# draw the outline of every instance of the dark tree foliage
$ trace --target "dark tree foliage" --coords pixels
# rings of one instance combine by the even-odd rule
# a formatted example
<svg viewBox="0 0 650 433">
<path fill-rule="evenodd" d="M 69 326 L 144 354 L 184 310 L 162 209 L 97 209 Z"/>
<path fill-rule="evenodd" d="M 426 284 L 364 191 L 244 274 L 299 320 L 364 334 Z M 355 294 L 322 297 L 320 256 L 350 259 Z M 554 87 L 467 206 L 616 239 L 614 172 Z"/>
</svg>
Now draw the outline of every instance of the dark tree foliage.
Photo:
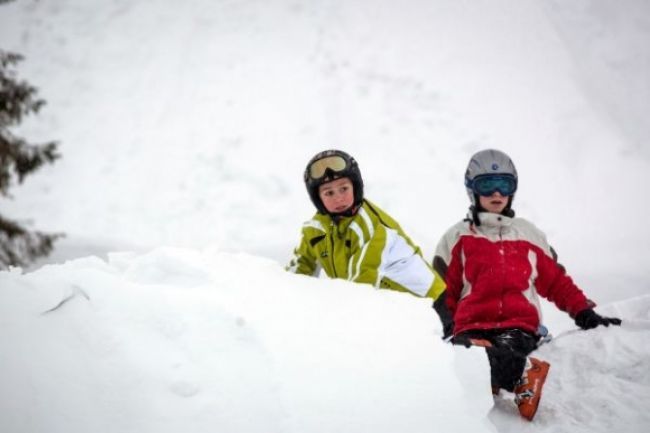
<svg viewBox="0 0 650 433">
<path fill-rule="evenodd" d="M 60 156 L 57 152 L 57 143 L 32 144 L 12 133 L 9 128 L 19 125 L 27 115 L 36 114 L 46 102 L 37 96 L 37 89 L 26 82 L 18 80 L 15 72 L 12 68 L 23 59 L 21 55 L 0 50 L 0 197 L 10 198 L 9 189 L 15 182 L 22 183 L 25 178 L 46 163 L 52 163 Z M 10 266 L 25 266 L 42 256 L 48 255 L 52 251 L 54 241 L 62 235 L 38 232 L 31 232 L 19 224 L 0 215 L 0 269 Z"/>
</svg>

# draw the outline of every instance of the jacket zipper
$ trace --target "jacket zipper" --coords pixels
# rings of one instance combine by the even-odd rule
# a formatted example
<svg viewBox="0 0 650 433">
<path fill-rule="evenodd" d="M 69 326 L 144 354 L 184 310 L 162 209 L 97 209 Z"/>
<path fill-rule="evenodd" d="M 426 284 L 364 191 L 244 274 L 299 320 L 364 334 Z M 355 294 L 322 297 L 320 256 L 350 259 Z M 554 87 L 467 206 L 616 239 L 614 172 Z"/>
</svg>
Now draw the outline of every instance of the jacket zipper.
<svg viewBox="0 0 650 433">
<path fill-rule="evenodd" d="M 332 267 L 333 272 L 335 278 L 338 278 L 338 275 L 335 266 L 334 254 L 335 250 L 334 245 L 334 238 L 337 234 L 338 236 L 337 227 L 334 222 L 332 222 L 332 226 L 331 245 L 332 252 L 331 250 L 330 256 Z"/>
<path fill-rule="evenodd" d="M 500 325 L 501 320 L 503 316 L 503 304 L 504 288 L 505 280 L 503 280 L 504 276 L 503 270 L 505 263 L 503 238 L 502 235 L 503 231 L 503 227 L 499 227 L 499 248 L 500 260 L 502 276 L 501 292 L 499 302 L 498 320 Z"/>
</svg>

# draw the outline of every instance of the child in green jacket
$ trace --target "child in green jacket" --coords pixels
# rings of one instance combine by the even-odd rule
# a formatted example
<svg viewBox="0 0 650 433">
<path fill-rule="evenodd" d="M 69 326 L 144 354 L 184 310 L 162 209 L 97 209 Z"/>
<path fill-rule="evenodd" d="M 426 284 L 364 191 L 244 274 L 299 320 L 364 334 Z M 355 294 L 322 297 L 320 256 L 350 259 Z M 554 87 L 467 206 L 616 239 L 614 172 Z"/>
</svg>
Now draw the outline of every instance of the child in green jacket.
<svg viewBox="0 0 650 433">
<path fill-rule="evenodd" d="M 434 278 L 434 271 L 423 258 L 420 250 L 404 232 L 395 220 L 375 205 L 364 198 L 362 177 L 357 162 L 348 154 L 339 150 L 328 150 L 319 153 L 310 160 L 304 173 L 304 180 L 310 197 L 318 212 L 311 219 L 303 224 L 301 240 L 287 269 L 295 273 L 316 276 L 322 268 L 329 277 L 370 284 L 376 287 L 409 292 L 421 297 L 437 298 L 445 288 L 441 278 Z"/>
</svg>

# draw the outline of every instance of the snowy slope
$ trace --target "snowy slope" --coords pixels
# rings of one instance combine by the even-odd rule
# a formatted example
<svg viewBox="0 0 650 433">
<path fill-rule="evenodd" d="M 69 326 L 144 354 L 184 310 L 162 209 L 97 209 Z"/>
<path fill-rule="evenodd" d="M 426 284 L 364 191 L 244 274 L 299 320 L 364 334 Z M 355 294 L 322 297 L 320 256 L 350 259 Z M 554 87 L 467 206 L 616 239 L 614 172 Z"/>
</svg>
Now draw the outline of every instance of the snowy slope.
<svg viewBox="0 0 650 433">
<path fill-rule="evenodd" d="M 440 329 L 429 302 L 404 293 L 375 290 L 369 286 L 286 274 L 276 263 L 247 255 L 164 248 L 141 255 L 128 253 L 112 254 L 108 262 L 91 257 L 51 266 L 23 275 L 18 271 L 0 273 L 0 343 L 4 349 L 0 358 L 0 430 L 4 432 L 212 432 L 414 432 L 444 431 L 455 432 L 642 432 L 650 425 L 650 381 L 647 372 L 650 365 L 650 297 L 644 296 L 608 306 L 601 311 L 625 317 L 623 327 L 565 332 L 539 350 L 538 356 L 550 361 L 552 367 L 539 413 L 532 424 L 520 419 L 511 398 L 501 398 L 493 408 L 489 384 L 488 362 L 481 349 L 466 350 L 442 343 Z"/>
</svg>

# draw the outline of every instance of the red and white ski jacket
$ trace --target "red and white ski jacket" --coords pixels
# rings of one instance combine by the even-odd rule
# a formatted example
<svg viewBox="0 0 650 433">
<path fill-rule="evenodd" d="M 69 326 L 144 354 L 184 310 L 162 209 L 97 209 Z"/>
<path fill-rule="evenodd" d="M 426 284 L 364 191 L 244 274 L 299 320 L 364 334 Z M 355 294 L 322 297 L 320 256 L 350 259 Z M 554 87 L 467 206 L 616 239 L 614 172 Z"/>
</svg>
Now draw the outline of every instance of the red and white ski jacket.
<svg viewBox="0 0 650 433">
<path fill-rule="evenodd" d="M 542 296 L 573 317 L 581 310 L 595 306 L 574 283 L 557 262 L 555 253 L 548 244 L 545 235 L 531 223 L 521 218 L 510 218 L 499 214 L 479 213 L 480 226 L 466 220 L 451 227 L 438 244 L 434 261 L 434 268 L 446 283 L 446 304 L 454 319 L 454 335 L 467 330 L 484 329 L 517 328 L 536 334 L 541 321 L 541 311 L 538 295 Z"/>
</svg>

